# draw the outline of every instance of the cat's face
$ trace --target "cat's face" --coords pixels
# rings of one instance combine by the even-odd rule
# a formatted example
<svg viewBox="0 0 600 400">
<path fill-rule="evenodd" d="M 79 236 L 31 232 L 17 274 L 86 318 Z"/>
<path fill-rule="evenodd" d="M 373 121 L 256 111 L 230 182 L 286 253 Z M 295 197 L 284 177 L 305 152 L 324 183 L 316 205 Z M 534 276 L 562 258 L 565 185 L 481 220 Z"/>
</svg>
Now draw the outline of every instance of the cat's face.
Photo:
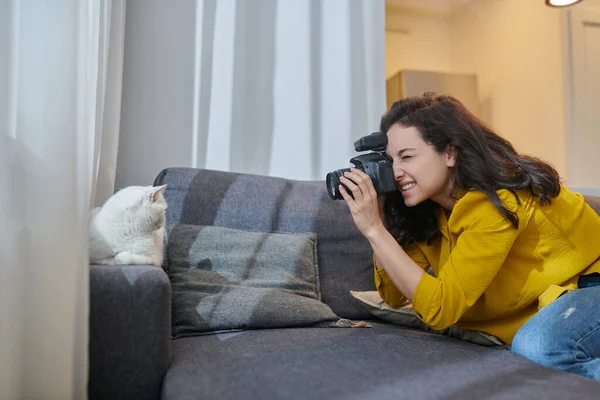
<svg viewBox="0 0 600 400">
<path fill-rule="evenodd" d="M 154 225 L 158 228 L 164 225 L 167 204 L 164 198 L 164 192 L 166 189 L 166 185 L 156 187 L 150 186 L 132 186 L 121 189 L 110 198 L 103 207 L 103 211 L 111 214 L 131 223 L 148 222 Z"/>
</svg>

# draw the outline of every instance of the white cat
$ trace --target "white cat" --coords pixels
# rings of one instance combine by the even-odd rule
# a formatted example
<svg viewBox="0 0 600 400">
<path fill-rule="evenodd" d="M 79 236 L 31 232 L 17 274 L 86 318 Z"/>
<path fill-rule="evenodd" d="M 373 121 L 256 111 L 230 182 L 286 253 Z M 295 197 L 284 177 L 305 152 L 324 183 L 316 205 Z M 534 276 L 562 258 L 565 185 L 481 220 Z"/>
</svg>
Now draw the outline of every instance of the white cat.
<svg viewBox="0 0 600 400">
<path fill-rule="evenodd" d="M 167 185 L 157 187 L 149 186 L 131 186 L 120 190 L 107 200 L 103 206 L 92 210 L 89 223 L 89 247 L 90 263 L 95 264 L 117 265 L 132 264 L 147 264 L 161 266 L 163 261 L 163 246 L 165 217 L 167 205 L 163 195 Z"/>
</svg>

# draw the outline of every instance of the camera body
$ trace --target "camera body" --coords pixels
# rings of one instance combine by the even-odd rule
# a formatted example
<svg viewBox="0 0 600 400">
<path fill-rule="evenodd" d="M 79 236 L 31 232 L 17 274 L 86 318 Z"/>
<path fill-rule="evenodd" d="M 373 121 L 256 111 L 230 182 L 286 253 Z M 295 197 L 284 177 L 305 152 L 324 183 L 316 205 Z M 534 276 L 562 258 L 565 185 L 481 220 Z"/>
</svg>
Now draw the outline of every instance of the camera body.
<svg viewBox="0 0 600 400">
<path fill-rule="evenodd" d="M 356 151 L 371 151 L 371 153 L 358 155 L 350 160 L 354 167 L 366 173 L 371 179 L 375 189 L 378 194 L 382 194 L 392 192 L 397 190 L 392 167 L 392 163 L 388 159 L 385 154 L 385 150 L 387 143 L 387 137 L 385 133 L 380 132 L 376 132 L 356 140 L 354 146 Z M 346 171 L 350 171 L 350 168 L 346 168 L 327 173 L 326 180 L 327 192 L 332 199 L 343 199 L 339 189 L 340 179 Z"/>
</svg>

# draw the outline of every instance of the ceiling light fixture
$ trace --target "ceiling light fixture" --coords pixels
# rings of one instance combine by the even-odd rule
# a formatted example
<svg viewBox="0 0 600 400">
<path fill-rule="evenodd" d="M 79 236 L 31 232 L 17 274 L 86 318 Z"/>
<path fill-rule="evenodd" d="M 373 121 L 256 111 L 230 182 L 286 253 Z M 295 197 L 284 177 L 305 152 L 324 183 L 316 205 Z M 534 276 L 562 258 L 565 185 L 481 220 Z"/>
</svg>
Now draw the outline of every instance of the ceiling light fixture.
<svg viewBox="0 0 600 400">
<path fill-rule="evenodd" d="M 564 7 L 571 6 L 582 1 L 583 0 L 546 0 L 546 5 L 553 7 Z"/>
</svg>

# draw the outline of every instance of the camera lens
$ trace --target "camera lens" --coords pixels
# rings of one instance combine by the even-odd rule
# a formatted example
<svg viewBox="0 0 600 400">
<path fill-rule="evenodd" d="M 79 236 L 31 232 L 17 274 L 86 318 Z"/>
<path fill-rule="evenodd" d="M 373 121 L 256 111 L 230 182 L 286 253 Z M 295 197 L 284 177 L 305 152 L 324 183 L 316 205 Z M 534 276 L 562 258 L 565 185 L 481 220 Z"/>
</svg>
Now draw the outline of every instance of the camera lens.
<svg viewBox="0 0 600 400">
<path fill-rule="evenodd" d="M 340 183 L 339 177 L 334 173 L 336 172 L 332 172 L 327 174 L 326 179 L 326 183 L 328 194 L 331 198 L 335 200 L 341 198 L 341 193 L 340 195 L 338 186 Z"/>
<path fill-rule="evenodd" d="M 326 183 L 328 194 L 332 200 L 336 200 L 343 199 L 343 198 L 339 190 L 340 181 L 340 177 L 345 173 L 343 172 L 350 171 L 350 168 L 338 170 L 331 172 L 326 175 Z"/>
</svg>

